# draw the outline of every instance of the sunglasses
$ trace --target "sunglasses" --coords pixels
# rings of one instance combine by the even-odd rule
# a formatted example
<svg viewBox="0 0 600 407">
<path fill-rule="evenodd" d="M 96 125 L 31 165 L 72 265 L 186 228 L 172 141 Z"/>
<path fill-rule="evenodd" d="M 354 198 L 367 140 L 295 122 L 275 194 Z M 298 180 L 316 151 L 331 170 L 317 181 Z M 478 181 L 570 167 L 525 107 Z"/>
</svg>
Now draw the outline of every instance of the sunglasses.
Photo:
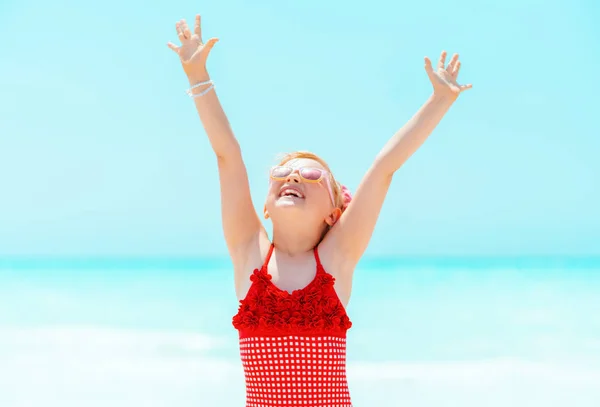
<svg viewBox="0 0 600 407">
<path fill-rule="evenodd" d="M 274 166 L 270 172 L 270 178 L 275 181 L 281 182 L 287 180 L 288 177 L 295 172 L 297 172 L 301 180 L 308 183 L 320 183 L 324 178 L 325 180 L 332 204 L 335 208 L 335 202 L 329 178 L 329 172 L 318 168 L 310 167 L 293 168 L 288 166 Z"/>
</svg>

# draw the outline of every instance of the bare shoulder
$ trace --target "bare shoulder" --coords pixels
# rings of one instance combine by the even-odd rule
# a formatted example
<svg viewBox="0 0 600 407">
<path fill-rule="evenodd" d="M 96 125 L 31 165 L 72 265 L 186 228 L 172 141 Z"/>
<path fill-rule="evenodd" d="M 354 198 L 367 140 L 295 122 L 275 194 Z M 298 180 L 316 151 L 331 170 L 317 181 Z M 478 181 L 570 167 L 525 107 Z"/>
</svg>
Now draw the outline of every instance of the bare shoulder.
<svg viewBox="0 0 600 407">
<path fill-rule="evenodd" d="M 341 301 L 346 305 L 348 302 L 351 294 L 353 277 L 356 263 L 344 255 L 343 251 L 339 249 L 335 243 L 335 237 L 328 234 L 318 246 L 319 257 L 324 269 L 335 278 L 335 289 Z"/>
<path fill-rule="evenodd" d="M 331 274 L 337 277 L 341 277 L 349 272 L 351 273 L 357 264 L 348 256 L 347 256 L 342 247 L 340 247 L 336 234 L 330 231 L 321 242 L 318 247 L 318 251 L 321 262 L 326 270 Z"/>
<path fill-rule="evenodd" d="M 234 279 L 236 295 L 239 300 L 243 299 L 246 295 L 250 286 L 250 276 L 254 270 L 261 267 L 268 254 L 271 244 L 270 240 L 265 229 L 261 228 L 260 232 L 244 247 L 240 247 L 236 252 L 230 252 L 230 256 L 233 264 L 234 272 Z"/>
</svg>

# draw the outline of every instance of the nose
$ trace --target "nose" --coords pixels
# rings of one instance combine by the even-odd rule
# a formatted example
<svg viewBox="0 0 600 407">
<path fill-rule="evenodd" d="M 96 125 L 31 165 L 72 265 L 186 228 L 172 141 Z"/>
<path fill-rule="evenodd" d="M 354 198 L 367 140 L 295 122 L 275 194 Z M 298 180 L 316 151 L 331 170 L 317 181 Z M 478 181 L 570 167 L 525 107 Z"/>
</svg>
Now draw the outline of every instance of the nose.
<svg viewBox="0 0 600 407">
<path fill-rule="evenodd" d="M 299 176 L 298 170 L 294 170 L 286 179 L 286 182 L 290 183 L 292 182 L 296 183 L 300 183 L 301 181 L 300 177 Z"/>
</svg>

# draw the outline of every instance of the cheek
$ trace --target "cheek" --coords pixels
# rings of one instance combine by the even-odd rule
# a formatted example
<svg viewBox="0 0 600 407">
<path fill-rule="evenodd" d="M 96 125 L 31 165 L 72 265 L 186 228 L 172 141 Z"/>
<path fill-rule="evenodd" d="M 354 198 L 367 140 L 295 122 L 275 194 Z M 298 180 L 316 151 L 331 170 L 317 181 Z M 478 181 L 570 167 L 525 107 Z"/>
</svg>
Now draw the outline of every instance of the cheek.
<svg viewBox="0 0 600 407">
<path fill-rule="evenodd" d="M 267 191 L 267 199 L 272 199 L 277 198 L 281 184 L 280 182 L 275 182 L 271 181 L 269 184 L 269 187 Z"/>
<path fill-rule="evenodd" d="M 312 184 L 309 186 L 310 196 L 313 197 L 315 203 L 318 202 L 319 206 L 324 206 L 329 207 L 330 199 L 328 195 L 327 191 L 325 187 L 319 184 Z"/>
</svg>

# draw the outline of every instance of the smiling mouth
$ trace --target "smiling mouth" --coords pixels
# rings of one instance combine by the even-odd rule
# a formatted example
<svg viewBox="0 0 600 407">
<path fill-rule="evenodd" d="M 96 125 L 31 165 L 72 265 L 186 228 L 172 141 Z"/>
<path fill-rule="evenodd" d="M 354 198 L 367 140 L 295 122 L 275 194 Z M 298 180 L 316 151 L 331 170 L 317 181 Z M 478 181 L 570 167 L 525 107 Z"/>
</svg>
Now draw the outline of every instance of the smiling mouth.
<svg viewBox="0 0 600 407">
<path fill-rule="evenodd" d="M 297 198 L 304 199 L 305 197 L 301 192 L 293 188 L 285 188 L 280 192 L 279 197 L 292 197 Z"/>
</svg>

